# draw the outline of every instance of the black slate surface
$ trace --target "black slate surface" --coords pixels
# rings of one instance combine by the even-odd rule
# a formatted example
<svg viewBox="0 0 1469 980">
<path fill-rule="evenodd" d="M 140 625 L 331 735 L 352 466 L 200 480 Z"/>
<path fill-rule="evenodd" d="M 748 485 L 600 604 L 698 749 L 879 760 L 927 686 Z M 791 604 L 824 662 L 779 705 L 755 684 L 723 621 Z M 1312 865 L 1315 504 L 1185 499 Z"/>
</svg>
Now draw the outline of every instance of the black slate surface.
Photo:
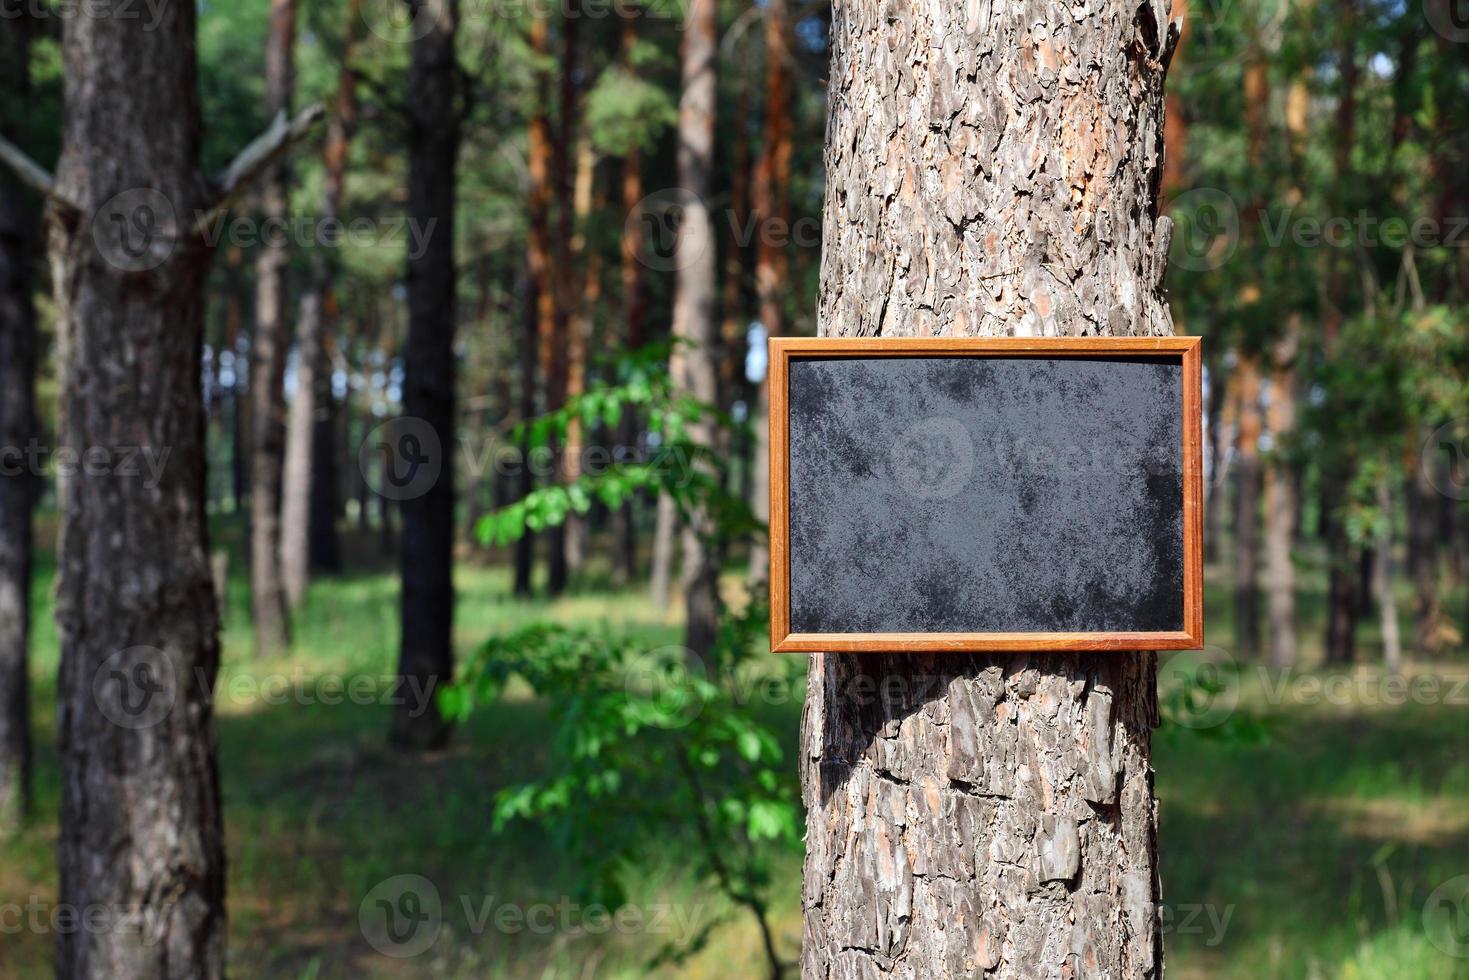
<svg viewBox="0 0 1469 980">
<path fill-rule="evenodd" d="M 795 633 L 941 632 L 1157 632 L 1183 629 L 1181 359 L 1148 358 L 855 357 L 792 359 L 789 375 L 790 417 L 791 628 Z"/>
</svg>

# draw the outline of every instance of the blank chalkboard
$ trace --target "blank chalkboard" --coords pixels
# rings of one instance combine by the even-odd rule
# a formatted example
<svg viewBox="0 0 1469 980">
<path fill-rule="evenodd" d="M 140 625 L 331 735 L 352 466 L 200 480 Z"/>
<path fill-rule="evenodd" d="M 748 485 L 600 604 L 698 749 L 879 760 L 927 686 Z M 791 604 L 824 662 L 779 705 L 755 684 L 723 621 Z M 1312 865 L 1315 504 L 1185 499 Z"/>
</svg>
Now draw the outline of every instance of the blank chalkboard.
<svg viewBox="0 0 1469 980">
<path fill-rule="evenodd" d="M 862 339 L 776 339 L 771 342 L 772 646 L 778 650 L 1180 649 L 1202 644 L 1198 345 L 1195 338 L 1032 339 Z"/>
</svg>

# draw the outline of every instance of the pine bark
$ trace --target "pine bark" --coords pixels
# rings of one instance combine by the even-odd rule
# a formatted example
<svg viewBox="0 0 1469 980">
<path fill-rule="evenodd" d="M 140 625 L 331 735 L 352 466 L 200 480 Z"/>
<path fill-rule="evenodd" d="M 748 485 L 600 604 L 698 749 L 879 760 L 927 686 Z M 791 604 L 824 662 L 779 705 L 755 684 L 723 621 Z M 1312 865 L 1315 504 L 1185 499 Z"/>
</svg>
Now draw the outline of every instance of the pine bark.
<svg viewBox="0 0 1469 980">
<path fill-rule="evenodd" d="M 409 324 L 404 353 L 404 415 L 424 421 L 439 438 L 439 474 L 424 493 L 402 500 L 400 688 L 394 713 L 391 741 L 396 748 L 413 751 L 442 747 L 451 732 L 437 705 L 435 691 L 452 678 L 454 596 L 453 571 L 456 414 L 455 392 L 456 262 L 454 245 L 457 160 L 461 136 L 461 98 L 456 47 L 458 8 L 456 0 L 426 0 L 418 15 L 425 33 L 413 41 L 409 82 L 409 214 L 423 228 L 433 228 L 422 247 L 407 258 Z"/>
<path fill-rule="evenodd" d="M 1160 976 L 1162 956 L 1151 747 L 1157 709 L 1152 653 L 1021 655 L 813 655 L 802 727 L 803 790 L 808 811 L 802 973 L 804 978 Z M 1162 162 L 1164 77 L 1173 39 L 1166 7 L 1083 4 L 1063 12 L 921 1 L 908 7 L 845 2 L 834 7 L 819 330 L 825 336 L 1172 334 L 1162 286 L 1172 223 L 1155 217 Z"/>
<path fill-rule="evenodd" d="M 682 89 L 679 112 L 677 172 L 685 203 L 675 250 L 676 272 L 672 332 L 677 342 L 670 363 L 673 384 L 678 391 L 704 404 L 717 404 L 718 388 L 714 359 L 718 341 L 717 288 L 717 254 L 710 203 L 714 157 L 714 129 L 717 95 L 717 3 L 713 0 L 690 0 L 682 53 Z M 716 531 L 712 516 L 705 507 L 691 506 L 682 530 L 682 580 L 686 617 L 684 646 L 697 657 L 705 656 L 717 636 L 720 605 L 717 556 L 714 546 Z M 702 417 L 688 426 L 689 442 L 712 454 L 717 448 L 717 429 L 712 419 Z M 707 466 L 707 461 L 691 461 L 692 465 Z"/>
<path fill-rule="evenodd" d="M 303 602 L 312 569 L 337 562 L 335 488 L 331 473 L 335 465 L 333 446 L 334 412 L 327 341 L 333 271 L 331 262 L 319 251 L 312 252 L 309 279 L 300 299 L 296 324 L 296 391 L 289 410 L 285 453 L 280 550 L 284 593 L 292 609 Z M 324 228 L 338 220 L 344 190 L 349 147 L 356 120 L 356 74 L 353 65 L 361 13 L 360 0 L 349 0 L 344 20 L 340 71 L 336 98 L 323 149 L 323 188 L 319 219 Z"/>
<path fill-rule="evenodd" d="M 0 171 L 0 450 L 7 454 L 0 462 L 0 838 L 17 830 L 30 810 L 32 762 L 29 685 L 30 602 L 33 555 L 32 515 L 39 478 L 15 453 L 39 436 L 34 402 L 38 344 L 34 292 L 34 270 L 38 213 L 28 191 L 7 171 Z M 9 95 L 0 104 L 0 135 L 17 143 L 18 110 L 30 96 L 31 19 L 6 17 L 0 25 L 0 76 Z"/>
<path fill-rule="evenodd" d="M 78 210 L 55 209 L 50 224 L 50 255 L 59 329 L 68 337 L 61 441 L 72 450 L 144 445 L 169 453 L 157 478 L 79 471 L 68 486 L 62 521 L 56 613 L 62 650 L 57 694 L 62 794 L 58 851 L 61 907 L 125 909 L 156 926 L 140 931 L 79 929 L 58 932 L 55 972 L 69 980 L 207 980 L 224 976 L 225 864 L 211 694 L 219 660 L 217 609 L 210 567 L 205 500 L 205 419 L 201 373 L 208 250 L 188 226 L 209 185 L 199 170 L 201 126 L 196 69 L 194 4 L 165 4 L 157 22 L 82 13 L 63 22 L 65 128 L 56 187 Z"/>
<path fill-rule="evenodd" d="M 284 376 L 289 329 L 286 313 L 286 269 L 289 250 L 282 234 L 263 234 L 256 269 L 256 317 L 251 352 L 251 542 L 250 555 L 253 624 L 257 657 L 280 655 L 290 643 L 288 611 L 281 566 L 281 487 L 285 432 Z M 271 116 L 290 108 L 294 86 L 295 0 L 271 0 L 265 63 L 267 113 Z M 285 219 L 289 203 L 290 172 L 285 162 L 276 162 L 262 180 L 260 216 L 264 230 Z"/>
</svg>

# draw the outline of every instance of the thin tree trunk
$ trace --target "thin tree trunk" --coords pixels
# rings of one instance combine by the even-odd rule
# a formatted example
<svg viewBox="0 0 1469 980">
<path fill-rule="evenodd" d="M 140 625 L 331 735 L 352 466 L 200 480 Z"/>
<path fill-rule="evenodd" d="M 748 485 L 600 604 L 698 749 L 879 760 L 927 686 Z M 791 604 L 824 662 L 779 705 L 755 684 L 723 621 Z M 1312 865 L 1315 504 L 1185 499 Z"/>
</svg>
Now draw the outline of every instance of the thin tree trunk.
<svg viewBox="0 0 1469 980">
<path fill-rule="evenodd" d="M 227 259 L 226 336 L 229 349 L 234 358 L 231 384 L 229 391 L 230 417 L 230 482 L 234 514 L 242 513 L 245 506 L 249 464 L 248 440 L 250 431 L 249 418 L 249 400 L 246 382 L 247 358 L 242 352 L 241 337 L 245 334 L 244 307 L 245 284 L 242 276 L 243 253 L 239 247 L 230 247 Z"/>
<path fill-rule="evenodd" d="M 791 154 L 791 101 L 787 65 L 791 57 L 785 0 L 769 0 L 766 11 L 766 107 L 764 140 L 754 179 L 754 205 L 759 223 L 756 244 L 756 284 L 760 320 L 769 338 L 784 334 L 788 266 L 783 237 L 790 232 L 790 215 L 788 195 Z M 758 386 L 753 413 L 755 440 L 753 451 L 753 509 L 757 519 L 764 522 L 769 520 L 769 470 L 768 385 L 764 379 Z M 755 589 L 768 578 L 769 551 L 766 540 L 759 537 L 751 550 L 749 576 Z"/>
<path fill-rule="evenodd" d="M 662 612 L 670 606 L 672 590 L 672 572 L 677 536 L 677 510 L 672 497 L 666 493 L 660 493 L 657 498 L 653 539 L 650 558 L 650 592 L 654 607 Z"/>
<path fill-rule="evenodd" d="M 573 200 L 574 227 L 571 251 L 571 268 L 580 271 L 579 289 L 568 318 L 567 344 L 567 399 L 579 397 L 586 391 L 588 350 L 601 288 L 601 252 L 594 248 L 588 250 L 586 225 L 594 209 L 602 205 L 596 185 L 596 154 L 589 136 L 584 135 L 578 140 Z M 588 531 L 586 516 L 572 511 L 567 518 L 564 533 L 564 551 L 568 574 L 575 575 L 585 563 Z M 582 474 L 581 465 L 586 436 L 579 419 L 573 419 L 568 427 L 562 470 L 563 477 L 568 483 L 577 480 Z"/>
<path fill-rule="evenodd" d="M 644 225 L 642 221 L 624 221 L 620 244 L 620 280 L 624 341 L 628 351 L 642 347 L 643 321 L 646 305 L 643 293 L 643 269 L 642 256 Z M 637 510 L 638 497 L 632 494 L 613 515 L 614 583 L 625 585 L 633 581 L 638 573 Z M 624 152 L 621 190 L 623 214 L 635 215 L 643 197 L 641 151 L 637 143 L 631 143 Z M 630 73 L 636 70 L 634 56 L 639 18 L 625 17 L 622 22 L 621 51 L 623 66 Z M 640 428 L 635 412 L 626 410 L 620 423 L 618 435 L 619 449 L 623 454 L 630 454 L 638 447 Z"/>
<path fill-rule="evenodd" d="M 1295 622 L 1295 582 L 1292 549 L 1296 531 L 1297 493 L 1295 468 L 1284 450 L 1284 443 L 1292 436 L 1295 425 L 1295 363 L 1300 327 L 1300 314 L 1292 314 L 1287 321 L 1284 335 L 1273 352 L 1268 423 L 1271 435 L 1272 457 L 1265 475 L 1265 546 L 1268 581 L 1269 638 L 1271 661 L 1276 667 L 1289 667 L 1295 664 L 1297 653 Z"/>
<path fill-rule="evenodd" d="M 457 162 L 461 134 L 459 72 L 455 45 L 458 22 L 457 0 L 427 0 L 417 15 L 425 33 L 413 42 L 410 74 L 409 213 L 423 229 L 432 229 L 421 249 L 409 254 L 407 269 L 409 323 L 404 355 L 404 415 L 425 422 L 437 437 L 440 457 L 437 476 L 422 493 L 402 500 L 403 531 L 401 545 L 401 635 L 398 694 L 390 742 L 397 748 L 411 751 L 438 748 L 447 742 L 451 729 L 440 713 L 435 695 L 439 686 L 452 678 L 454 510 L 456 269 L 454 243 Z"/>
<path fill-rule="evenodd" d="M 32 753 L 29 686 L 30 601 L 33 557 L 32 514 L 40 476 L 20 458 L 9 458 L 39 436 L 34 402 L 38 344 L 34 294 L 34 268 L 38 214 L 27 190 L 7 171 L 0 171 L 0 448 L 7 456 L 0 460 L 0 839 L 16 832 L 30 811 L 32 799 Z M 15 142 L 18 136 L 16 113 L 30 97 L 30 42 L 34 25 L 29 17 L 6 17 L 0 25 L 0 76 L 8 93 L 0 106 L 0 135 Z"/>
<path fill-rule="evenodd" d="M 538 289 L 534 277 L 528 269 L 524 277 L 521 291 L 523 298 L 523 334 L 518 353 L 520 365 L 519 414 L 521 422 L 528 422 L 535 414 L 537 348 L 539 336 Z M 529 597 L 533 591 L 535 536 L 528 531 L 515 542 L 513 578 L 514 596 Z M 534 479 L 529 458 L 530 443 L 527 435 L 522 439 L 520 465 L 515 478 L 517 498 L 522 499 L 534 490 Z"/>
<path fill-rule="evenodd" d="M 283 234 L 263 234 L 256 266 L 256 322 L 252 340 L 251 395 L 252 404 L 251 495 L 251 542 L 250 557 L 253 622 L 257 657 L 280 655 L 290 643 L 289 623 L 280 557 L 280 486 L 283 466 L 285 409 L 283 384 L 289 328 L 285 313 L 287 249 Z M 271 0 L 269 30 L 265 57 L 267 114 L 272 115 L 290 108 L 294 86 L 295 0 Z M 285 163 L 275 163 L 264 178 L 261 196 L 261 228 L 268 229 L 287 218 L 290 174 Z"/>
<path fill-rule="evenodd" d="M 1236 369 L 1239 377 L 1239 421 L 1236 444 L 1237 460 L 1237 482 L 1234 555 L 1235 623 L 1235 642 L 1241 656 L 1253 656 L 1260 648 L 1260 628 L 1258 570 L 1258 540 L 1261 473 L 1259 443 L 1261 433 L 1260 376 L 1258 356 L 1242 352 Z"/>
<path fill-rule="evenodd" d="M 320 558 L 330 562 L 335 551 L 335 513 L 318 480 L 329 472 L 334 454 L 329 447 L 318 447 L 317 439 L 330 436 L 332 421 L 331 367 L 327 357 L 327 309 L 333 278 L 332 264 L 320 251 L 312 251 L 310 279 L 300 298 L 296 328 L 296 390 L 289 411 L 284 470 L 280 549 L 283 585 L 288 603 L 294 610 L 304 599 L 311 572 L 313 542 Z M 319 219 L 325 227 L 337 222 L 344 189 L 349 146 L 356 120 L 356 75 L 353 66 L 362 0 L 349 0 L 343 23 L 342 60 L 335 106 L 327 131 L 323 154 L 323 190 Z"/>
<path fill-rule="evenodd" d="M 1155 655 L 1033 653 L 1006 655 L 813 654 L 802 726 L 801 768 L 807 815 L 802 976 L 810 980 L 900 977 L 1162 977 L 1162 939 L 1150 730 L 1157 722 Z M 1171 223 L 1154 218 L 1162 163 L 1163 85 L 1173 35 L 1151 7 L 1087 3 L 1048 16 L 1045 39 L 1037 42 L 1028 11 L 1018 7 L 968 14 L 960 5 L 920 0 L 911 8 L 839 2 L 833 19 L 819 332 L 822 336 L 1172 334 L 1163 288 Z"/>
<path fill-rule="evenodd" d="M 690 0 L 682 51 L 682 93 L 680 101 L 677 165 L 679 186 L 685 193 L 684 210 L 676 244 L 676 270 L 672 333 L 679 342 L 669 362 L 674 389 L 704 404 L 717 404 L 717 373 L 714 362 L 718 339 L 717 294 L 717 258 L 712 215 L 709 207 L 714 159 L 714 129 L 717 95 L 717 3 L 713 0 Z M 717 636 L 720 607 L 716 545 L 717 529 L 707 508 L 690 507 L 682 532 L 682 581 L 686 615 L 684 646 L 698 658 L 707 654 Z M 717 448 L 717 428 L 706 415 L 687 426 L 690 443 L 713 454 Z M 691 460 L 689 465 L 708 466 L 708 461 Z"/>
<path fill-rule="evenodd" d="M 148 925 L 144 930 L 58 930 L 55 973 L 70 980 L 207 980 L 224 976 L 225 862 L 211 695 L 218 667 L 218 613 L 211 575 L 205 501 L 205 420 L 201 379 L 207 249 L 187 225 L 208 185 L 199 169 L 201 123 L 197 90 L 195 5 L 165 4 L 156 21 L 85 15 L 63 19 L 64 101 L 67 116 L 56 186 L 93 223 L 60 213 L 51 220 L 50 250 L 58 325 L 69 338 L 62 414 L 62 443 L 72 450 L 142 444 L 169 453 L 156 479 L 76 473 L 68 489 L 60 539 L 56 614 L 62 649 L 57 698 L 62 777 L 59 908 L 126 910 Z"/>
<path fill-rule="evenodd" d="M 1439 495 L 1434 486 L 1429 468 L 1436 461 L 1428 459 L 1421 464 L 1410 466 L 1407 484 L 1407 520 L 1409 536 L 1408 562 L 1413 591 L 1414 648 L 1421 653 L 1433 654 L 1442 646 L 1441 632 L 1442 611 L 1439 585 L 1441 548 Z"/>
<path fill-rule="evenodd" d="M 1219 543 L 1223 529 L 1222 515 L 1227 483 L 1226 475 L 1228 446 L 1227 431 L 1229 424 L 1227 408 L 1230 404 L 1235 383 L 1233 373 L 1224 371 L 1222 351 L 1211 350 L 1206 354 L 1209 380 L 1208 414 L 1209 454 L 1210 469 L 1205 490 L 1204 539 L 1204 561 L 1211 564 L 1219 559 Z"/>
<path fill-rule="evenodd" d="M 1378 483 L 1377 500 L 1381 518 L 1377 541 L 1373 586 L 1379 606 L 1385 667 L 1391 675 L 1402 674 L 1403 654 L 1397 618 L 1397 605 L 1393 587 L 1394 574 L 1392 552 L 1392 536 L 1393 502 L 1388 482 L 1384 479 Z"/>
<path fill-rule="evenodd" d="M 528 261 L 537 312 L 538 348 L 538 366 L 542 383 L 541 410 L 549 412 L 561 405 L 565 333 L 553 256 L 554 249 L 550 213 L 556 178 L 555 156 L 556 151 L 551 122 L 549 80 L 544 69 L 538 69 L 536 75 L 536 106 L 529 124 Z M 553 597 L 563 591 L 566 583 L 564 536 L 554 528 L 545 532 L 548 590 Z M 538 16 L 531 25 L 530 42 L 532 51 L 543 58 L 550 58 L 549 26 L 546 17 Z"/>
</svg>

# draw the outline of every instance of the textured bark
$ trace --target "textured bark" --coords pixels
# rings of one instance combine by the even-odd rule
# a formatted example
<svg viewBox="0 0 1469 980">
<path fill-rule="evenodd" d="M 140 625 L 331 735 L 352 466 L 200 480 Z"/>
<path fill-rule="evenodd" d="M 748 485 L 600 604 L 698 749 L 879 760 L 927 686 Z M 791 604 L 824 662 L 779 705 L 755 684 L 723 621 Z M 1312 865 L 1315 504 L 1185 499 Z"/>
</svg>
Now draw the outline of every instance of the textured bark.
<svg viewBox="0 0 1469 980">
<path fill-rule="evenodd" d="M 34 396 L 38 338 L 33 294 L 37 212 L 28 192 L 9 171 L 0 170 L 0 449 L 7 457 L 0 460 L 0 838 L 16 831 L 30 810 L 32 761 L 29 685 L 30 600 L 33 551 L 32 515 L 39 476 L 11 456 L 38 435 Z M 0 24 L 0 78 L 9 94 L 0 105 L 0 136 L 17 142 L 17 112 L 30 95 L 30 45 L 33 23 L 28 17 L 6 17 Z"/>
<path fill-rule="evenodd" d="M 683 217 L 679 226 L 675 253 L 676 271 L 672 334 L 679 341 L 669 362 L 674 388 L 698 401 L 715 405 L 718 395 L 717 374 L 714 362 L 718 339 L 717 296 L 717 260 L 712 214 L 708 203 L 712 187 L 716 101 L 717 3 L 713 0 L 690 0 L 682 49 L 682 88 L 679 111 L 677 167 L 680 188 L 685 192 Z M 696 656 L 705 656 L 717 636 L 720 605 L 717 556 L 713 547 L 716 533 L 712 517 L 704 507 L 690 506 L 682 531 L 682 580 L 686 617 L 684 646 Z M 704 417 L 688 425 L 689 442 L 711 453 L 717 449 L 717 432 L 714 420 Z"/>
<path fill-rule="evenodd" d="M 1241 353 L 1236 369 L 1239 381 L 1238 426 L 1236 436 L 1236 468 L 1234 567 L 1235 639 L 1239 654 L 1248 657 L 1260 650 L 1260 612 L 1258 574 L 1259 557 L 1258 551 L 1261 472 L 1259 445 L 1262 423 L 1259 361 L 1257 355 Z"/>
<path fill-rule="evenodd" d="M 70 450 L 144 445 L 169 451 L 158 480 L 81 470 L 71 480 L 62 517 L 56 614 L 62 648 L 57 694 L 62 793 L 59 841 L 60 907 L 124 910 L 158 926 L 148 930 L 58 930 L 55 973 L 70 980 L 207 980 L 224 976 L 225 866 L 211 694 L 218 667 L 217 608 L 211 579 L 205 501 L 205 425 L 201 371 L 207 250 L 187 226 L 208 186 L 199 169 L 201 123 L 197 91 L 194 4 L 165 4 L 156 23 L 84 12 L 63 21 L 65 127 L 56 183 L 79 213 L 52 212 L 50 250 L 58 323 L 68 337 L 61 440 Z M 143 211 L 112 200 L 116 194 L 145 188 L 157 195 Z M 119 266 L 138 253 L 158 263 L 132 272 Z"/>
<path fill-rule="evenodd" d="M 251 350 L 251 537 L 250 558 L 254 636 L 257 657 L 280 655 L 290 643 L 289 624 L 280 557 L 280 487 L 283 467 L 285 415 L 283 383 L 289 328 L 285 313 L 287 246 L 281 235 L 263 235 L 256 266 L 256 318 Z M 295 0 L 272 0 L 265 60 L 267 113 L 271 116 L 290 107 L 294 86 Z M 284 221 L 289 203 L 289 170 L 283 162 L 271 166 L 262 183 L 260 215 L 263 229 L 272 221 Z"/>
<path fill-rule="evenodd" d="M 1272 458 L 1265 474 L 1265 552 L 1268 581 L 1269 644 L 1272 663 L 1279 668 L 1294 665 L 1297 655 L 1297 639 L 1295 627 L 1295 579 L 1291 553 L 1296 533 L 1297 501 L 1296 470 L 1282 451 L 1282 442 L 1292 436 L 1295 425 L 1295 362 L 1300 326 L 1300 314 L 1292 314 L 1286 325 L 1284 335 L 1273 352 L 1268 423 L 1272 439 Z"/>
<path fill-rule="evenodd" d="M 769 337 L 780 336 L 786 331 L 784 308 L 788 277 L 788 263 L 783 241 L 771 233 L 786 234 L 790 226 L 789 191 L 792 148 L 791 104 L 789 74 L 790 51 L 788 16 L 785 0 L 770 0 L 766 9 L 765 37 L 766 53 L 766 111 L 763 144 L 754 179 L 754 204 L 761 230 L 756 242 L 756 286 L 760 320 Z M 761 522 L 769 520 L 769 468 L 768 389 L 764 379 L 758 387 L 753 414 L 756 438 L 753 454 L 753 510 Z M 768 578 L 769 551 L 764 540 L 757 540 L 751 552 L 749 576 L 757 584 Z"/>
<path fill-rule="evenodd" d="M 331 367 L 327 357 L 327 308 L 333 280 L 332 264 L 318 250 L 311 255 L 310 280 L 301 294 L 296 325 L 296 390 L 289 412 L 285 455 L 280 550 L 284 592 L 292 609 L 305 598 L 315 551 L 318 564 L 334 564 L 336 552 L 334 495 L 321 485 L 335 465 L 331 446 L 319 444 L 330 439 L 333 425 Z M 343 24 L 342 54 L 336 99 L 323 150 L 323 190 L 319 219 L 325 227 L 338 219 L 344 188 L 349 147 L 356 120 L 356 75 L 353 68 L 360 17 L 360 0 L 349 0 Z"/>
<path fill-rule="evenodd" d="M 813 655 L 802 727 L 803 790 L 808 810 L 802 973 L 804 978 L 1160 976 L 1162 954 L 1150 732 L 1156 722 L 1155 657 L 1144 653 L 1040 655 Z M 1065 10 L 922 2 L 907 7 L 845 2 L 834 7 L 819 330 L 822 335 L 1167 335 L 1173 331 L 1162 288 L 1171 223 L 1155 217 L 1162 162 L 1163 84 L 1172 36 L 1164 7 L 1084 4 Z"/>
<path fill-rule="evenodd" d="M 409 255 L 407 269 L 409 324 L 404 354 L 403 413 L 426 423 L 439 438 L 440 474 L 423 494 L 402 500 L 400 688 L 390 741 L 401 750 L 437 749 L 447 742 L 451 729 L 440 713 L 434 692 L 452 677 L 454 491 L 456 271 L 454 243 L 457 160 L 460 141 L 459 67 L 455 47 L 458 19 L 457 0 L 427 0 L 418 16 L 426 19 L 426 32 L 413 42 L 409 86 L 409 214 L 423 228 L 433 227 L 421 251 Z M 414 690 L 424 692 L 425 701 L 409 694 Z"/>
</svg>

